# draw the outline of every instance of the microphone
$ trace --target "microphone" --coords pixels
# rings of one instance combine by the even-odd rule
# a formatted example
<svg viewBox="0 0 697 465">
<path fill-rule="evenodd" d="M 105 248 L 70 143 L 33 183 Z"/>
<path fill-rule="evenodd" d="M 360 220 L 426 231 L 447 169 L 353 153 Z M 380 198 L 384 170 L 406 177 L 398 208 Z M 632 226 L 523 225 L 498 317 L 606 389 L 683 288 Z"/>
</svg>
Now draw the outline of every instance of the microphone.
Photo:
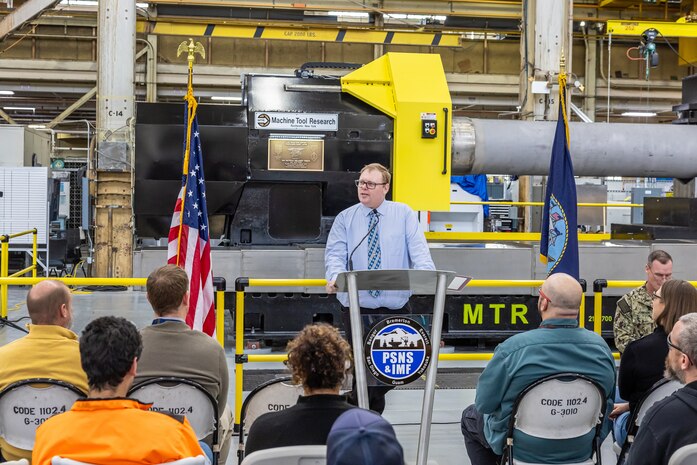
<svg viewBox="0 0 697 465">
<path fill-rule="evenodd" d="M 373 209 L 372 212 L 376 219 L 375 223 L 370 227 L 368 231 L 350 253 L 348 261 L 348 271 L 353 271 L 352 257 L 355 252 L 362 243 L 370 234 L 372 230 L 376 228 L 379 222 L 379 215 L 376 209 Z"/>
</svg>

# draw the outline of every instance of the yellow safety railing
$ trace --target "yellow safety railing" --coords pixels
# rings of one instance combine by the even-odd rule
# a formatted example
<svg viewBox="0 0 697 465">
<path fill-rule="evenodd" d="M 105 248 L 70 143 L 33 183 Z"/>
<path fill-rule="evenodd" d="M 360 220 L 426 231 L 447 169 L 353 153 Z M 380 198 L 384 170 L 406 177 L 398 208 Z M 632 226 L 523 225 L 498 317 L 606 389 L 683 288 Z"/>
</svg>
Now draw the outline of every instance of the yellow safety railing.
<svg viewBox="0 0 697 465">
<path fill-rule="evenodd" d="M 325 279 L 259 279 L 240 277 L 235 282 L 236 301 L 235 312 L 235 415 L 235 430 L 239 430 L 239 423 L 242 405 L 244 364 L 254 362 L 284 362 L 287 358 L 287 354 L 244 354 L 244 295 L 247 287 L 323 287 L 327 284 Z M 540 287 L 544 280 L 493 280 L 475 279 L 468 282 L 468 287 L 488 287 L 492 288 L 511 287 Z M 464 361 L 481 360 L 485 361 L 491 359 L 494 353 L 445 354 L 439 353 L 439 360 L 451 360 Z M 581 307 L 579 313 L 579 321 L 585 321 L 585 297 L 581 302 Z M 584 293 L 585 293 L 585 281 L 581 281 Z"/>
<path fill-rule="evenodd" d="M 145 286 L 148 278 L 78 278 L 74 277 L 56 278 L 0 277 L 0 285 L 4 288 L 13 285 L 20 286 L 33 285 L 45 280 L 53 280 L 62 282 L 69 286 L 124 286 L 128 287 Z M 226 281 L 222 278 L 214 278 L 214 285 L 216 297 L 216 339 L 220 345 L 224 347 L 224 296 L 226 289 Z M 7 293 L 2 295 L 2 307 L 7 309 Z M 3 318 L 6 318 L 6 314 L 3 314 Z"/>
<path fill-rule="evenodd" d="M 21 276 L 32 270 L 32 277 L 36 279 L 37 273 L 37 244 L 38 230 L 36 228 L 12 234 L 0 235 L 0 278 Z M 32 265 L 28 267 L 9 275 L 9 241 L 14 238 L 26 235 L 32 234 Z M 6 318 L 8 309 L 7 305 L 8 293 L 8 286 L 4 284 L 0 286 L 0 317 Z"/>
<path fill-rule="evenodd" d="M 544 202 L 527 202 L 505 201 L 451 201 L 450 203 L 454 205 L 501 205 L 524 206 L 544 206 Z M 577 203 L 577 207 L 617 207 L 638 208 L 643 207 L 643 204 L 625 203 L 587 203 L 581 202 Z"/>
<path fill-rule="evenodd" d="M 612 280 L 598 279 L 593 282 L 594 304 L 594 331 L 600 333 L 602 313 L 602 308 L 603 288 L 635 288 L 644 285 L 646 281 L 640 280 Z M 697 281 L 687 281 L 694 286 L 697 287 Z"/>
</svg>

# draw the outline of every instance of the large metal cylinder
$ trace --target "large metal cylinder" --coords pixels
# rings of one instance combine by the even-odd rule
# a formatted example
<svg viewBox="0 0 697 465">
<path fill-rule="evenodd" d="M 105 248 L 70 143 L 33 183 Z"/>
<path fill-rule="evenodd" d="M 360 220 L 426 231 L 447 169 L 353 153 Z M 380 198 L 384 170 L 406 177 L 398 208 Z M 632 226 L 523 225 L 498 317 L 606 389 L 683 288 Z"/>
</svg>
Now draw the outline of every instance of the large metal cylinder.
<svg viewBox="0 0 697 465">
<path fill-rule="evenodd" d="M 603 123 L 571 123 L 569 128 L 570 140 L 570 150 L 575 176 L 671 177 L 687 179 L 697 177 L 697 158 L 694 153 L 697 140 L 697 127 L 686 125 L 678 125 Z M 548 172 L 556 122 L 540 122 L 470 119 L 456 116 L 453 120 L 452 135 L 452 169 L 454 174 L 481 174 L 546 175 Z"/>
</svg>

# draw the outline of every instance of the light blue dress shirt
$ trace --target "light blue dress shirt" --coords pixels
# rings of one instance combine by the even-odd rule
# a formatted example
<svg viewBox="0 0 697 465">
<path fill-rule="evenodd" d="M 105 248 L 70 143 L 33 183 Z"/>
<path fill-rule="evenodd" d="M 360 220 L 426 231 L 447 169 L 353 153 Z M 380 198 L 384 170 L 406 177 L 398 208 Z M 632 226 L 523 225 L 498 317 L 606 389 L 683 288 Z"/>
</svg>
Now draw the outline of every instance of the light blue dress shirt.
<svg viewBox="0 0 697 465">
<path fill-rule="evenodd" d="M 378 230 L 381 250 L 381 269 L 405 269 L 436 270 L 424 235 L 420 230 L 415 212 L 405 204 L 389 201 L 384 201 L 377 209 L 379 216 Z M 328 237 L 325 253 L 325 276 L 328 281 L 334 281 L 339 273 L 347 271 L 349 254 L 369 231 L 371 208 L 359 203 L 337 214 Z M 359 291 L 360 306 L 366 308 L 375 308 L 384 307 L 392 309 L 401 308 L 409 301 L 410 291 L 381 291 L 377 297 L 373 297 L 366 291 Z M 368 242 L 367 237 L 352 255 L 353 270 L 368 270 Z M 348 293 L 338 293 L 337 297 L 342 306 L 349 307 Z"/>
</svg>

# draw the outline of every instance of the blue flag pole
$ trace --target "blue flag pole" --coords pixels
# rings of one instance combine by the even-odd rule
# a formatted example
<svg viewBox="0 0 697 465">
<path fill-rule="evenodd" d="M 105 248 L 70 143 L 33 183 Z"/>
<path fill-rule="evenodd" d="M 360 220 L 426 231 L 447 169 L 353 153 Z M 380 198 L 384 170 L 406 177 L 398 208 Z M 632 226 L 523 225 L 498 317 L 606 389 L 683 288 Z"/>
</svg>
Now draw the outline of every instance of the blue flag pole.
<svg viewBox="0 0 697 465">
<path fill-rule="evenodd" d="M 569 150 L 569 141 L 568 122 L 566 110 L 566 76 L 563 65 L 559 75 L 559 114 L 553 144 L 542 219 L 540 253 L 542 262 L 547 264 L 547 275 L 562 272 L 579 279 L 578 233 L 577 228 L 577 205 L 576 186 L 571 158 Z"/>
</svg>

